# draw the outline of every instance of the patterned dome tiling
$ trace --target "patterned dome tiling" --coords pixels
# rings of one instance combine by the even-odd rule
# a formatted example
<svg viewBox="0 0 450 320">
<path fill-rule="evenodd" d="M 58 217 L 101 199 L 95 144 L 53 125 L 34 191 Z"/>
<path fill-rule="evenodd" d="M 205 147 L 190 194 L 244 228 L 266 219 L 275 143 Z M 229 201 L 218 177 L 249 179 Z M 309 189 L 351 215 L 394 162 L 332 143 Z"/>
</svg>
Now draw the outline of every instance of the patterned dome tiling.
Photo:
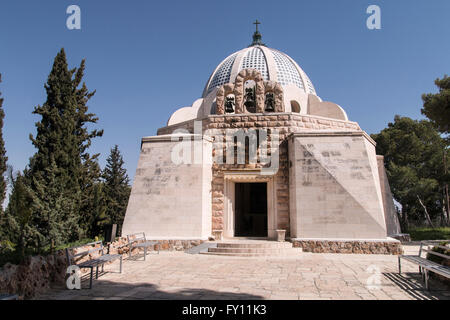
<svg viewBox="0 0 450 320">
<path fill-rule="evenodd" d="M 261 46 L 256 45 L 234 53 L 224 60 L 210 78 L 205 91 L 205 96 L 215 88 L 235 80 L 230 78 L 234 65 L 238 63 L 235 68 L 239 72 L 244 69 L 252 68 L 258 70 L 262 75 L 265 80 L 278 81 L 282 86 L 291 85 L 296 86 L 308 94 L 316 94 L 313 84 L 301 68 L 286 54 L 277 50 L 265 47 L 264 51 Z M 266 55 L 267 51 L 271 53 L 270 60 Z M 269 70 L 275 71 L 273 75 Z M 269 65 L 271 62 L 271 68 Z"/>
<path fill-rule="evenodd" d="M 256 47 L 254 47 L 250 49 L 252 50 L 248 50 L 242 61 L 241 65 L 239 69 L 240 70 L 246 69 L 250 68 L 258 70 L 262 75 L 264 79 L 265 80 L 269 80 L 268 69 L 267 63 L 263 52 L 260 48 Z"/>
<path fill-rule="evenodd" d="M 231 70 L 234 62 L 237 55 L 237 53 L 234 53 L 224 61 L 214 75 L 214 76 L 210 84 L 210 88 L 214 88 L 222 85 L 229 82 L 231 73 Z M 212 89 L 208 90 L 209 91 Z"/>
<path fill-rule="evenodd" d="M 299 72 L 293 63 L 284 55 L 280 52 L 275 50 L 271 50 L 273 56 L 276 63 L 277 69 L 278 82 L 282 85 L 294 84 L 298 86 L 299 88 L 303 89 L 305 88 Z"/>
</svg>

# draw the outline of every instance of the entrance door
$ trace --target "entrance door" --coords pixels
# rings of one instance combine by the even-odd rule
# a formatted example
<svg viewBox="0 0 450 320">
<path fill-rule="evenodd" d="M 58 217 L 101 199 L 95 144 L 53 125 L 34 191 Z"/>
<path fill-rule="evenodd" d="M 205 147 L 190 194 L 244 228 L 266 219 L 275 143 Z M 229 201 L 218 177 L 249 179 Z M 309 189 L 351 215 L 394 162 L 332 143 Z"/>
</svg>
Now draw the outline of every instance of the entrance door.
<svg viewBox="0 0 450 320">
<path fill-rule="evenodd" d="M 267 237 L 267 183 L 235 183 L 235 237 Z"/>
</svg>

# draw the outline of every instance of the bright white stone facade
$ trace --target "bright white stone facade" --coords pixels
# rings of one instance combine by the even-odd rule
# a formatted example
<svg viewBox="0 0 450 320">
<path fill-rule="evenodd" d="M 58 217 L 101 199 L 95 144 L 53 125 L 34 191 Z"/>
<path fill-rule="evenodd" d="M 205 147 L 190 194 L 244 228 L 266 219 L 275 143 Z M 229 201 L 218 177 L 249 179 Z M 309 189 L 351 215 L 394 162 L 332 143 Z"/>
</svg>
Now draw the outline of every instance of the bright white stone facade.
<svg viewBox="0 0 450 320">
<path fill-rule="evenodd" d="M 143 138 L 140 157 L 123 227 L 122 234 L 144 231 L 149 239 L 207 239 L 214 234 L 229 238 L 242 236 L 242 229 L 248 237 L 263 232 L 266 238 L 275 239 L 278 230 L 286 230 L 286 237 L 298 241 L 304 239 L 339 239 L 351 241 L 375 240 L 385 242 L 400 231 L 382 159 L 375 153 L 375 143 L 355 122 L 349 121 L 345 111 L 335 103 L 321 101 L 310 79 L 292 58 L 281 52 L 258 43 L 230 55 L 219 64 L 207 81 L 202 97 L 188 107 L 181 108 L 171 116 L 166 127 L 160 128 L 157 136 Z M 272 174 L 262 174 L 266 164 L 247 161 L 239 164 L 217 161 L 217 137 L 241 130 L 248 133 L 255 129 L 279 133 L 279 144 L 269 143 L 271 152 L 279 152 L 279 167 Z M 173 153 L 183 149 L 183 143 L 193 164 L 173 162 Z M 250 81 L 254 87 L 254 104 L 248 104 L 247 85 Z M 201 156 L 195 155 L 193 148 L 202 149 Z"/>
</svg>

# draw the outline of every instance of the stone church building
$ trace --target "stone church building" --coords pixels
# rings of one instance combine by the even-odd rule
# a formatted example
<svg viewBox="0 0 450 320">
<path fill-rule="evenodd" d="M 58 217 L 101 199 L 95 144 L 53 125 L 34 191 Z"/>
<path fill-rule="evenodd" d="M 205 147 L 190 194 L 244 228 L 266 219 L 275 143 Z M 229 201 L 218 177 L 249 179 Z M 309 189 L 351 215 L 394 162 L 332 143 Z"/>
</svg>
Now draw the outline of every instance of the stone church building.
<svg viewBox="0 0 450 320">
<path fill-rule="evenodd" d="M 218 239 L 253 238 L 258 239 L 276 239 L 281 229 L 292 242 L 323 241 L 342 241 L 352 244 L 369 241 L 390 245 L 397 241 L 392 239 L 400 230 L 383 162 L 383 157 L 376 155 L 375 143 L 357 123 L 349 120 L 343 108 L 335 103 L 321 100 L 308 76 L 296 62 L 286 54 L 263 44 L 257 26 L 251 45 L 228 56 L 215 69 L 207 81 L 202 96 L 190 106 L 181 108 L 171 115 L 166 126 L 159 129 L 157 135 L 142 138 L 141 151 L 122 231 L 123 235 L 144 231 L 147 238 L 165 240 L 206 240 L 212 236 Z M 250 133 L 256 133 L 256 156 L 251 154 Z M 260 161 L 265 145 L 271 158 L 270 163 Z M 236 161 L 239 146 L 244 150 L 244 161 Z M 237 131 L 248 135 L 241 144 L 235 136 Z M 231 146 L 226 143 L 228 135 L 232 137 Z M 268 135 L 265 140 L 258 135 L 262 132 Z"/>
</svg>

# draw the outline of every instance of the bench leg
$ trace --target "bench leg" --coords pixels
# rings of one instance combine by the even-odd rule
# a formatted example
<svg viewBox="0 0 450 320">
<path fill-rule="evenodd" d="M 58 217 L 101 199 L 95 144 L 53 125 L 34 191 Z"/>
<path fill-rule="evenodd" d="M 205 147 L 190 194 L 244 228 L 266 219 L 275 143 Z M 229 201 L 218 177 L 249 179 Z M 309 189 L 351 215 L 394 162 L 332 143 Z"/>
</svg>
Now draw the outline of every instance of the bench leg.
<svg viewBox="0 0 450 320">
<path fill-rule="evenodd" d="M 120 258 L 120 273 L 122 273 L 122 255 Z"/>
<path fill-rule="evenodd" d="M 401 276 L 401 260 L 400 255 L 398 258 L 398 263 L 399 273 Z"/>
<path fill-rule="evenodd" d="M 88 288 L 92 289 L 93 281 L 93 267 L 89 268 L 91 269 L 90 274 L 90 287 Z"/>
<path fill-rule="evenodd" d="M 144 247 L 144 262 L 146 259 L 147 251 L 147 247 Z"/>
<path fill-rule="evenodd" d="M 426 290 L 429 290 L 429 280 L 428 275 L 429 277 L 428 272 L 428 270 L 425 269 L 424 271 L 425 277 L 425 284 Z"/>
<path fill-rule="evenodd" d="M 160 244 L 157 245 L 158 251 L 158 255 L 160 252 Z"/>
<path fill-rule="evenodd" d="M 99 269 L 97 265 L 96 270 L 96 279 L 98 279 L 98 269 Z"/>
</svg>

